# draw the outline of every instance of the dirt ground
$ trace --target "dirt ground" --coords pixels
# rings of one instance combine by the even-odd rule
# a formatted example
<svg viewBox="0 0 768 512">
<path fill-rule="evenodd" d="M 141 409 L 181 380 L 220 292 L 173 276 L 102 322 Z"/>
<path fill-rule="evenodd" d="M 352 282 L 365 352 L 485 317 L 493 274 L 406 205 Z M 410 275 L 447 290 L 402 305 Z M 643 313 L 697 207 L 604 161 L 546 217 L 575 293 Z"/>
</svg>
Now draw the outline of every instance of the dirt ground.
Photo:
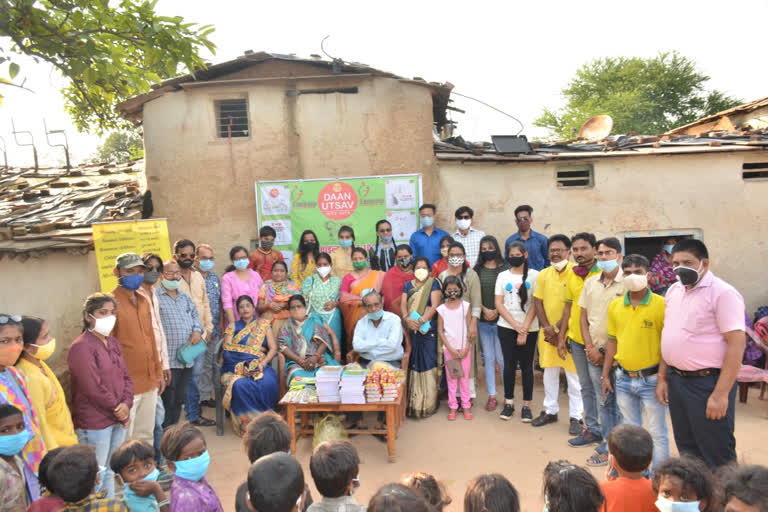
<svg viewBox="0 0 768 512">
<path fill-rule="evenodd" d="M 468 482 L 478 474 L 493 472 L 504 474 L 519 491 L 523 511 L 539 512 L 543 506 L 541 494 L 543 469 L 549 460 L 566 459 L 583 466 L 592 448 L 572 448 L 567 444 L 568 426 L 567 395 L 560 393 L 560 422 L 537 428 L 521 423 L 519 416 L 521 402 L 517 402 L 515 417 L 509 421 L 500 420 L 497 412 L 484 411 L 486 396 L 484 386 L 479 391 L 473 420 L 467 421 L 460 415 L 455 422 L 446 421 L 447 405 L 444 401 L 436 415 L 424 420 L 408 419 L 401 429 L 397 443 L 397 459 L 395 463 L 387 463 L 386 445 L 371 436 L 357 436 L 351 440 L 359 452 L 361 460 L 360 472 L 361 486 L 355 496 L 360 504 L 366 503 L 380 486 L 400 479 L 409 472 L 420 471 L 431 473 L 444 482 L 454 503 L 445 509 L 460 512 L 463 508 L 463 495 Z M 227 421 L 223 437 L 217 437 L 213 428 L 204 428 L 212 460 L 207 476 L 218 493 L 225 510 L 234 510 L 234 495 L 239 484 L 245 480 L 249 464 L 240 440 L 232 431 L 231 424 Z M 739 460 L 747 463 L 768 464 L 768 448 L 764 436 L 768 422 L 768 401 L 758 400 L 759 388 L 751 388 L 748 404 L 736 403 L 736 435 Z M 308 466 L 312 448 L 311 437 L 298 440 L 296 457 L 301 462 L 314 499 L 320 499 L 312 481 Z M 533 416 L 539 415 L 543 398 L 541 374 L 537 371 L 533 405 Z M 599 480 L 603 480 L 604 468 L 593 468 L 593 473 Z M 672 452 L 676 453 L 670 424 L 670 443 Z M 213 409 L 205 412 L 212 418 Z"/>
</svg>

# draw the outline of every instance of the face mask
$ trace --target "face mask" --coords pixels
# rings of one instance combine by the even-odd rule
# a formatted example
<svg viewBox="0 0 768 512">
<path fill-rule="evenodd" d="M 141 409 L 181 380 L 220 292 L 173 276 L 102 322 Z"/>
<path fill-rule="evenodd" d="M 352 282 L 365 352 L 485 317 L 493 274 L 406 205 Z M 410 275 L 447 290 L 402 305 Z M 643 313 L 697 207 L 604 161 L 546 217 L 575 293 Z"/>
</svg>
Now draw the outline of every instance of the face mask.
<svg viewBox="0 0 768 512">
<path fill-rule="evenodd" d="M 274 245 L 274 241 L 270 241 L 264 240 L 260 242 L 260 247 L 265 251 L 270 251 Z"/>
<path fill-rule="evenodd" d="M 153 494 L 146 497 L 142 497 L 138 495 L 131 489 L 129 485 L 125 485 L 125 491 L 124 500 L 132 512 L 152 512 L 157 511 L 157 501 Z M 152 472 L 142 479 L 148 481 L 157 481 L 159 475 L 159 471 L 156 467 Z"/>
<path fill-rule="evenodd" d="M 21 353 L 23 349 L 23 344 L 18 343 L 14 343 L 7 346 L 8 348 L 4 349 L 0 349 L 0 365 L 5 367 L 9 366 L 13 366 L 18 360 Z"/>
<path fill-rule="evenodd" d="M 116 322 L 116 316 L 112 315 L 100 318 L 96 318 L 90 315 L 95 321 L 95 325 L 91 330 L 103 336 L 108 336 L 112 331 Z"/>
<path fill-rule="evenodd" d="M 181 280 L 171 280 L 164 278 L 162 280 L 162 285 L 168 290 L 173 291 L 177 289 L 179 287 Z"/>
<path fill-rule="evenodd" d="M 663 248 L 666 253 L 671 254 L 674 247 L 674 245 L 664 245 Z"/>
<path fill-rule="evenodd" d="M 486 251 L 481 251 L 480 256 L 481 254 L 481 259 L 484 261 L 488 261 L 495 260 L 497 257 L 498 251 L 494 250 L 488 250 Z"/>
<path fill-rule="evenodd" d="M 428 227 L 432 226 L 434 222 L 434 218 L 432 217 L 421 217 L 421 223 L 422 227 Z"/>
<path fill-rule="evenodd" d="M 176 261 L 182 269 L 187 269 L 191 268 L 194 262 L 193 260 L 180 260 L 180 259 Z"/>
<path fill-rule="evenodd" d="M 647 279 L 647 275 L 641 275 L 631 274 L 624 277 L 624 284 L 627 289 L 632 292 L 636 292 L 642 290 L 646 288 L 648 284 Z"/>
<path fill-rule="evenodd" d="M 568 259 L 564 259 L 559 262 L 555 263 L 552 263 L 552 266 L 559 272 L 560 272 L 566 267 L 568 263 Z"/>
<path fill-rule="evenodd" d="M 301 245 L 305 251 L 313 251 L 317 248 L 317 244 L 314 242 L 303 242 Z"/>
<path fill-rule="evenodd" d="M 384 236 L 378 238 L 383 242 L 388 244 L 389 243 L 393 240 L 393 237 L 391 236 Z"/>
<path fill-rule="evenodd" d="M 366 268 L 367 264 L 367 262 L 365 261 L 360 261 L 358 262 L 353 262 L 352 265 L 355 270 L 362 270 Z"/>
<path fill-rule="evenodd" d="M 604 261 L 597 261 L 597 265 L 600 270 L 605 273 L 610 273 L 614 271 L 618 266 L 617 260 L 606 260 Z"/>
<path fill-rule="evenodd" d="M 456 256 L 452 257 L 447 258 L 447 259 L 449 266 L 454 267 L 458 267 L 462 266 L 464 262 L 464 258 Z"/>
<path fill-rule="evenodd" d="M 683 502 L 675 502 L 659 496 L 655 504 L 660 512 L 699 512 L 699 501 Z"/>
<path fill-rule="evenodd" d="M 417 280 L 422 281 L 426 280 L 429 275 L 428 269 L 420 268 L 414 271 L 414 276 L 415 276 Z"/>
<path fill-rule="evenodd" d="M 349 493 L 350 496 L 353 496 L 360 487 L 361 483 L 358 475 L 352 482 L 352 486 Z"/>
<path fill-rule="evenodd" d="M 703 263 L 703 261 L 700 265 L 698 270 L 689 267 L 679 266 L 673 269 L 678 278 L 683 285 L 690 286 L 695 284 L 699 281 L 700 277 L 699 272 Z"/>
<path fill-rule="evenodd" d="M 239 258 L 233 262 L 234 265 L 237 270 L 244 270 L 248 267 L 249 263 L 249 259 L 247 258 Z"/>
<path fill-rule="evenodd" d="M 469 228 L 471 224 L 471 219 L 457 219 L 456 222 L 457 227 L 461 230 L 465 230 Z"/>
<path fill-rule="evenodd" d="M 210 456 L 208 451 L 206 450 L 203 454 L 195 458 L 175 462 L 175 476 L 188 480 L 197 482 L 205 476 L 210 463 Z"/>
<path fill-rule="evenodd" d="M 367 315 L 370 320 L 375 321 L 379 321 L 383 316 L 384 311 L 382 310 L 377 310 L 379 311 L 368 313 Z"/>
<path fill-rule="evenodd" d="M 32 356 L 39 360 L 46 360 L 52 356 L 55 351 L 56 345 L 56 341 L 53 337 L 47 344 L 43 345 L 29 344 L 32 346 L 37 347 L 37 352 Z"/>
<path fill-rule="evenodd" d="M 144 281 L 143 272 L 138 274 L 134 274 L 122 276 L 119 279 L 120 285 L 127 289 L 135 291 L 142 285 Z"/>
<path fill-rule="evenodd" d="M 149 285 L 153 285 L 158 281 L 160 273 L 156 271 L 147 271 L 145 272 L 144 273 L 144 283 L 145 283 Z"/>
<path fill-rule="evenodd" d="M 461 292 L 457 290 L 446 291 L 446 297 L 451 299 L 458 298 L 461 296 Z"/>
<path fill-rule="evenodd" d="M 518 267 L 524 264 L 525 260 L 525 256 L 518 256 L 512 257 L 511 255 L 508 260 L 511 266 L 514 267 Z"/>
<path fill-rule="evenodd" d="M 330 273 L 331 271 L 331 267 L 329 266 L 324 266 L 320 267 L 317 267 L 317 271 L 319 275 L 323 278 L 327 277 Z"/>
<path fill-rule="evenodd" d="M 411 260 L 411 258 L 409 257 L 402 257 L 397 260 L 398 264 L 402 267 L 406 267 L 410 264 Z"/>
<path fill-rule="evenodd" d="M 573 267 L 573 272 L 578 276 L 582 278 L 586 277 L 589 273 L 590 269 L 588 267 L 580 265 L 578 265 Z"/>
<path fill-rule="evenodd" d="M 446 258 L 448 253 L 448 247 L 444 247 L 446 248 L 441 248 L 440 251 L 443 258 Z"/>
<path fill-rule="evenodd" d="M 4 436 L 0 436 L 0 455 L 7 456 L 13 456 L 19 454 L 30 440 L 29 433 L 25 430 L 17 434 Z"/>
<path fill-rule="evenodd" d="M 340 248 L 348 248 L 352 247 L 353 243 L 353 240 L 349 239 L 343 240 L 338 240 Z"/>
<path fill-rule="evenodd" d="M 201 259 L 198 266 L 200 270 L 204 272 L 208 272 L 212 270 L 213 269 L 215 264 L 213 259 Z"/>
</svg>

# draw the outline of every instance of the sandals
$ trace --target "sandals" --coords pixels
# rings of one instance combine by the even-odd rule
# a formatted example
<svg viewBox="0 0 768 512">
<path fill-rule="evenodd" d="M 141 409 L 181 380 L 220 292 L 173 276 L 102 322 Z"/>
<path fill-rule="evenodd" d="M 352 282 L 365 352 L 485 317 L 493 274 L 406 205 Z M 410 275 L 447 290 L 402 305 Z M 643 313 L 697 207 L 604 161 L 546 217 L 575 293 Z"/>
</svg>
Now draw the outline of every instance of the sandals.
<svg viewBox="0 0 768 512">
<path fill-rule="evenodd" d="M 595 452 L 586 460 L 586 464 L 591 467 L 599 467 L 608 465 L 608 454 L 600 454 Z"/>
<path fill-rule="evenodd" d="M 471 420 L 473 417 L 473 416 L 470 409 L 466 408 L 463 411 L 464 418 L 467 420 Z"/>
<path fill-rule="evenodd" d="M 488 398 L 488 401 L 486 405 L 486 410 L 489 411 L 494 411 L 498 407 L 498 403 L 496 397 L 492 396 Z"/>
<path fill-rule="evenodd" d="M 447 417 L 448 420 L 451 421 L 455 421 L 457 417 L 457 410 L 455 409 L 451 409 Z"/>
<path fill-rule="evenodd" d="M 190 423 L 195 426 L 202 427 L 209 427 L 216 426 L 216 422 L 215 421 L 201 416 L 199 419 L 191 422 Z"/>
</svg>

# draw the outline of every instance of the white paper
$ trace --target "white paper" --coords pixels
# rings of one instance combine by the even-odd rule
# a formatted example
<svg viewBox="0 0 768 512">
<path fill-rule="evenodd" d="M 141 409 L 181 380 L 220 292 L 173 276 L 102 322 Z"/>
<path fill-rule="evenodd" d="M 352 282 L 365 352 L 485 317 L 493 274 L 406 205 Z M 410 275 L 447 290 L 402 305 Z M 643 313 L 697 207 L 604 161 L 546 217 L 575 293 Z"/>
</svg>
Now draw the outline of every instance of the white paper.
<svg viewBox="0 0 768 512">
<path fill-rule="evenodd" d="M 292 245 L 291 221 L 287 219 L 280 219 L 276 220 L 264 220 L 262 224 L 270 226 L 275 230 L 277 235 L 274 244 L 275 246 Z"/>
<path fill-rule="evenodd" d="M 415 209 L 418 205 L 418 199 L 416 193 L 416 179 L 387 179 L 385 183 L 386 205 L 387 209 Z"/>
<path fill-rule="evenodd" d="M 393 236 L 396 241 L 406 241 L 410 239 L 411 234 L 417 230 L 417 216 L 415 212 L 411 211 L 388 211 L 386 215 L 386 220 L 388 220 L 392 226 Z"/>
<path fill-rule="evenodd" d="M 290 202 L 290 192 L 287 186 L 281 185 L 270 185 L 261 187 L 261 208 L 263 216 L 282 215 L 286 215 L 290 214 L 291 207 Z"/>
</svg>

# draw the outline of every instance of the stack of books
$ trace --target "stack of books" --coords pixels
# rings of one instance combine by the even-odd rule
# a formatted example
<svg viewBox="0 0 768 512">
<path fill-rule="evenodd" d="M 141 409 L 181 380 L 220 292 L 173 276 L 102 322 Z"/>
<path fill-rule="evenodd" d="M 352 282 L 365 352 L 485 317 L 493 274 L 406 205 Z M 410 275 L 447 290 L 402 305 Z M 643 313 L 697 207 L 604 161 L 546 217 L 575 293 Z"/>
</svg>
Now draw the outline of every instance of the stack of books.
<svg viewBox="0 0 768 512">
<path fill-rule="evenodd" d="M 344 369 L 341 379 L 341 403 L 362 404 L 366 403 L 366 398 L 364 390 L 364 385 L 367 373 L 366 370 L 355 364 L 356 365 L 350 365 Z"/>
<path fill-rule="evenodd" d="M 343 367 L 339 366 L 330 366 L 326 365 L 317 370 L 316 375 L 316 387 L 318 398 L 321 403 L 337 402 L 341 401 L 340 388 L 339 388 Z"/>
</svg>

